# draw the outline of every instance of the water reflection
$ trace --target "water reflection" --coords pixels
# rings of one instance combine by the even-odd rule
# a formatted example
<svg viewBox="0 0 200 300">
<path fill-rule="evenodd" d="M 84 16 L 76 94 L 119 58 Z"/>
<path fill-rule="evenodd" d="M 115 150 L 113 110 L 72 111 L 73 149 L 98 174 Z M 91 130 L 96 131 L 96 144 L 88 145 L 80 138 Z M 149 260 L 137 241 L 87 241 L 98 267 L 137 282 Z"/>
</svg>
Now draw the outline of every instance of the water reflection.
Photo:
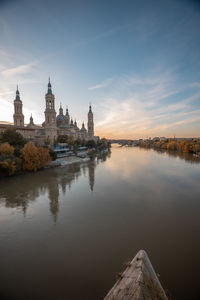
<svg viewBox="0 0 200 300">
<path fill-rule="evenodd" d="M 176 153 L 159 153 L 152 149 L 148 150 L 128 147 L 118 148 L 114 146 L 112 150 L 111 160 L 108 156 L 98 158 L 82 165 L 73 165 L 62 168 L 57 168 L 23 176 L 4 179 L 0 183 L 0 264 L 2 272 L 0 272 L 0 299 L 27 299 L 27 295 L 30 300 L 53 299 L 75 299 L 87 300 L 102 299 L 114 283 L 116 273 L 123 270 L 123 262 L 132 258 L 139 249 L 144 248 L 149 255 L 156 271 L 160 273 L 163 287 L 167 287 L 175 299 L 198 299 L 199 293 L 198 281 L 199 275 L 198 259 L 200 248 L 199 236 L 200 232 L 200 221 L 199 217 L 200 205 L 199 199 L 200 195 L 200 164 L 192 165 L 175 157 Z M 188 161 L 192 159 L 191 155 L 187 155 Z M 23 219 L 22 210 L 25 215 Z"/>
<path fill-rule="evenodd" d="M 62 195 L 66 196 L 68 190 L 70 190 L 73 183 L 78 180 L 81 175 L 87 176 L 90 189 L 92 193 L 94 189 L 95 179 L 95 170 L 98 164 L 106 161 L 106 159 L 110 157 L 110 153 L 108 154 L 104 154 L 97 157 L 87 163 L 81 164 L 73 164 L 65 167 L 61 167 L 53 169 L 45 170 L 35 173 L 29 173 L 16 177 L 9 178 L 5 178 L 1 181 L 0 185 L 5 186 L 1 189 L 0 198 L 0 204 L 8 208 L 14 208 L 21 209 L 25 217 L 26 216 L 26 212 L 30 202 L 35 201 L 41 196 L 48 197 L 49 201 L 49 205 L 50 213 L 52 214 L 54 222 L 56 222 L 58 217 L 59 209 L 59 196 L 62 191 Z"/>
<path fill-rule="evenodd" d="M 155 149 L 153 150 L 160 154 L 167 154 L 169 156 L 178 158 L 182 160 L 186 160 L 184 161 L 192 164 L 193 163 L 200 163 L 200 157 L 194 154 L 188 153 L 178 152 L 162 150 L 158 149 Z M 148 149 L 146 150 L 151 150 L 149 149 Z"/>
</svg>

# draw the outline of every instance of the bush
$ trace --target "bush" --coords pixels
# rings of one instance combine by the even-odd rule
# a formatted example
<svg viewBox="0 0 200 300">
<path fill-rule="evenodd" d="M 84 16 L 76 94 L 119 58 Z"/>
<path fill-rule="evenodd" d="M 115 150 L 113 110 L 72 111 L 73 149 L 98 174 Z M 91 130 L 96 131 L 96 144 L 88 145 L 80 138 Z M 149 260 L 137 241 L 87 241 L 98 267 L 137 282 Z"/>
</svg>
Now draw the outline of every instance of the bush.
<svg viewBox="0 0 200 300">
<path fill-rule="evenodd" d="M 4 155 L 0 156 L 0 175 L 6 176 L 10 176 L 17 172 L 21 170 L 21 160 L 18 158 L 13 157 L 15 156 L 2 156 Z"/>
</svg>

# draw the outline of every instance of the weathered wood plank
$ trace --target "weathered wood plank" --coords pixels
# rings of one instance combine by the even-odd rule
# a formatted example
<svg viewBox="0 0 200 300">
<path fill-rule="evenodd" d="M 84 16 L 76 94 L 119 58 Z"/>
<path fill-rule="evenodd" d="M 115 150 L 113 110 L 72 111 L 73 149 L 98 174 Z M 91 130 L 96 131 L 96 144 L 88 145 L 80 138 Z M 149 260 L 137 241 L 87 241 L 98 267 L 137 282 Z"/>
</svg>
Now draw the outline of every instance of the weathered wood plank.
<svg viewBox="0 0 200 300">
<path fill-rule="evenodd" d="M 144 250 L 140 250 L 134 258 L 130 264 L 123 273 L 121 277 L 116 283 L 103 300 L 162 300 L 166 300 L 168 299 L 165 293 L 155 272 L 146 252 Z"/>
</svg>

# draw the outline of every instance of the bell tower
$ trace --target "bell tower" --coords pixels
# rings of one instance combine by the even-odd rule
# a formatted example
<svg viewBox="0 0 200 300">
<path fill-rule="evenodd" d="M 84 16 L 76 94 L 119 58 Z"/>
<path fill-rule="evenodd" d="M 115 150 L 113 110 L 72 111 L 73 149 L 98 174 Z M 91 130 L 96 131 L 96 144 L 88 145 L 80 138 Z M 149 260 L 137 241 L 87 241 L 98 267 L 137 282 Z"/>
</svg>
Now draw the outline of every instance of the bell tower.
<svg viewBox="0 0 200 300">
<path fill-rule="evenodd" d="M 93 139 L 94 135 L 94 125 L 93 118 L 93 114 L 92 109 L 90 104 L 89 108 L 88 117 L 88 135 L 90 139 Z"/>
<path fill-rule="evenodd" d="M 56 125 L 56 119 L 55 102 L 55 98 L 52 92 L 50 80 L 50 78 L 49 77 L 48 90 L 45 96 L 46 105 L 45 114 L 45 126 L 51 126 L 49 127 Z"/>
<path fill-rule="evenodd" d="M 69 114 L 68 107 L 66 107 L 66 115 L 67 125 L 70 125 L 70 118 Z"/>
<path fill-rule="evenodd" d="M 56 140 L 57 136 L 56 114 L 55 107 L 55 98 L 52 92 L 50 80 L 50 77 L 49 79 L 48 88 L 47 92 L 45 96 L 46 108 L 44 114 L 45 112 L 45 124 L 44 122 L 45 132 L 46 137 L 50 142 L 52 145 L 55 140 Z"/>
<path fill-rule="evenodd" d="M 18 85 L 17 87 L 16 93 L 16 97 L 14 101 L 14 115 L 13 113 L 14 125 L 16 127 L 24 127 L 24 117 L 23 112 L 22 110 L 23 106 L 22 102 L 20 98 L 20 94 L 18 89 Z"/>
</svg>

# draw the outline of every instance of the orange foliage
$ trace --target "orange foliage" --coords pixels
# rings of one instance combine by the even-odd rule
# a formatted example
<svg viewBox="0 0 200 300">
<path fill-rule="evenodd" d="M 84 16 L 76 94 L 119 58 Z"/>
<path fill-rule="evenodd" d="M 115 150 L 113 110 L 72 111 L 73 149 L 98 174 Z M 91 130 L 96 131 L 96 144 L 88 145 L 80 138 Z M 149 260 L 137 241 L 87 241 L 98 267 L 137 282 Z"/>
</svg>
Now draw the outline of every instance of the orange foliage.
<svg viewBox="0 0 200 300">
<path fill-rule="evenodd" d="M 25 145 L 21 151 L 22 166 L 24 170 L 33 171 L 37 171 L 37 170 L 40 166 L 40 160 L 38 148 L 31 142 L 30 142 L 26 144 Z"/>
<path fill-rule="evenodd" d="M 14 151 L 14 147 L 12 146 L 10 146 L 10 144 L 6 142 L 7 143 L 0 144 L 0 155 L 13 155 Z"/>
<path fill-rule="evenodd" d="M 172 141 L 168 143 L 167 146 L 167 150 L 169 151 L 173 151 L 177 150 L 177 142 L 176 141 Z"/>
<path fill-rule="evenodd" d="M 37 147 L 31 142 L 30 142 L 26 144 L 25 145 L 21 151 L 22 167 L 25 170 L 32 171 L 36 171 L 41 167 L 43 167 L 51 161 L 51 157 L 48 149 L 41 147 Z"/>
<path fill-rule="evenodd" d="M 41 147 L 39 147 L 38 150 L 40 163 L 40 167 L 43 167 L 52 160 L 50 154 L 49 155 L 49 150 L 45 148 Z"/>
<path fill-rule="evenodd" d="M 6 175 L 7 174 L 10 176 L 14 174 L 16 170 L 16 165 L 15 161 L 4 161 L 0 162 L 0 170 L 4 170 L 6 171 Z"/>
</svg>

